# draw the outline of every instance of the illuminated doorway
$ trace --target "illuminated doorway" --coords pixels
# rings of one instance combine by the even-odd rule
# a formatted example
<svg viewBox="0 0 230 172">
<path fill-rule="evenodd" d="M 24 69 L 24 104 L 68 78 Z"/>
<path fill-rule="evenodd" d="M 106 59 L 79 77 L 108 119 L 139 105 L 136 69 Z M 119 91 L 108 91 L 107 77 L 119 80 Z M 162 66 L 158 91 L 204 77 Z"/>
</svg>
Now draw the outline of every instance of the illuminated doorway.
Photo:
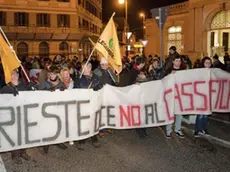
<svg viewBox="0 0 230 172">
<path fill-rule="evenodd" d="M 223 57 L 225 52 L 226 52 L 230 53 L 230 10 L 225 10 L 227 11 L 222 11 L 215 16 L 212 21 L 211 26 L 211 31 L 208 32 L 208 39 L 207 46 L 208 54 L 211 58 L 212 57 L 216 54 L 219 56 L 221 61 L 223 62 Z"/>
</svg>

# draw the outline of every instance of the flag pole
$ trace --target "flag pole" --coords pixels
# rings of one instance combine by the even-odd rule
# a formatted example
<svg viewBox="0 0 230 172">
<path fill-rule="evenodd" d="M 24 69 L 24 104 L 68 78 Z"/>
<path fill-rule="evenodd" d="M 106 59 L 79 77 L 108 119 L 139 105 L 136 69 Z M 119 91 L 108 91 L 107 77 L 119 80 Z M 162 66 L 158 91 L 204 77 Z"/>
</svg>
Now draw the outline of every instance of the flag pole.
<svg viewBox="0 0 230 172">
<path fill-rule="evenodd" d="M 10 43 L 3 30 L 1 26 L 0 29 L 0 30 L 4 38 L 9 46 L 13 53 L 17 58 L 18 60 L 18 57 L 14 49 L 13 48 L 13 47 Z M 22 70 L 25 75 L 28 82 L 32 82 L 31 81 L 28 76 L 24 68 L 20 62 L 20 66 Z"/>
<path fill-rule="evenodd" d="M 85 65 L 84 64 L 84 68 L 83 68 L 81 73 L 80 78 L 82 77 L 84 70 L 85 72 L 86 67 L 90 60 L 92 55 L 93 55 L 93 54 L 95 50 L 95 45 L 93 45 L 94 47 Z M 116 13 L 114 12 L 111 17 L 110 19 L 113 18 Z M 91 39 L 89 37 L 90 42 L 92 43 Z M 98 42 L 97 40 L 96 44 Z M 98 40 L 100 39 L 99 37 Z"/>
</svg>

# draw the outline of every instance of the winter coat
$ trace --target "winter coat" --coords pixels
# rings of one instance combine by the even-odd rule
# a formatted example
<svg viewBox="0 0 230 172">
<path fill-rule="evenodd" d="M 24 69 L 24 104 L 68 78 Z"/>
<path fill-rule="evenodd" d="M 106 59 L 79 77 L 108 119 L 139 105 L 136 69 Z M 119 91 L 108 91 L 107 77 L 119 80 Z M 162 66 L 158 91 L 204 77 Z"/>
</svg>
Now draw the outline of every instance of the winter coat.
<svg viewBox="0 0 230 172">
<path fill-rule="evenodd" d="M 173 53 L 175 54 L 169 54 L 169 55 L 165 60 L 165 70 L 169 70 L 167 69 L 172 68 L 173 63 L 172 65 L 173 60 L 176 56 L 180 56 L 178 52 Z"/>
<path fill-rule="evenodd" d="M 163 78 L 165 74 L 164 69 L 159 67 L 157 69 L 153 69 L 149 72 L 149 76 L 150 80 L 159 80 Z"/>
<path fill-rule="evenodd" d="M 120 74 L 120 81 L 119 86 L 128 86 L 136 83 L 136 80 L 140 72 L 140 71 L 134 64 L 134 67 L 129 71 L 125 71 Z"/>
<path fill-rule="evenodd" d="M 66 87 L 62 81 L 58 81 L 60 82 L 55 86 L 53 86 L 51 82 L 47 81 L 45 81 L 40 88 L 40 90 L 44 90 L 55 91 L 56 89 L 65 90 L 66 88 Z"/>
<path fill-rule="evenodd" d="M 39 75 L 38 81 L 39 83 L 39 87 L 41 87 L 48 78 L 48 71 L 45 69 L 43 69 Z"/>
<path fill-rule="evenodd" d="M 218 60 L 214 62 L 213 65 L 214 68 L 218 68 L 224 70 L 225 70 L 225 66 L 224 65 L 221 61 Z"/>
<path fill-rule="evenodd" d="M 102 85 L 108 84 L 111 85 L 116 85 L 117 83 L 117 78 L 116 76 L 110 68 L 106 70 L 105 70 L 100 67 L 98 67 L 98 68 L 94 70 L 94 75 L 99 78 L 101 86 Z"/>
<path fill-rule="evenodd" d="M 226 71 L 230 73 L 230 66 L 229 64 L 226 68 Z"/>
<path fill-rule="evenodd" d="M 182 68 L 176 69 L 172 67 L 173 68 L 171 68 L 166 71 L 165 72 L 165 76 L 166 76 L 172 73 L 172 71 L 180 71 L 185 69 Z"/>
<path fill-rule="evenodd" d="M 5 81 L 4 72 L 2 64 L 0 64 L 0 88 L 1 88 L 5 85 Z"/>
<path fill-rule="evenodd" d="M 82 75 L 82 77 L 78 79 L 77 80 L 75 83 L 74 88 L 79 88 L 90 89 L 94 89 L 95 91 L 101 89 L 102 87 L 102 85 L 100 85 L 100 81 L 99 78 L 94 75 L 90 76 L 88 76 Z"/>
<path fill-rule="evenodd" d="M 18 95 L 20 91 L 25 91 L 29 90 L 27 86 L 21 82 L 19 82 L 19 85 L 15 86 L 14 85 L 10 83 L 3 87 L 0 91 L 1 94 L 13 94 L 14 96 Z"/>
</svg>

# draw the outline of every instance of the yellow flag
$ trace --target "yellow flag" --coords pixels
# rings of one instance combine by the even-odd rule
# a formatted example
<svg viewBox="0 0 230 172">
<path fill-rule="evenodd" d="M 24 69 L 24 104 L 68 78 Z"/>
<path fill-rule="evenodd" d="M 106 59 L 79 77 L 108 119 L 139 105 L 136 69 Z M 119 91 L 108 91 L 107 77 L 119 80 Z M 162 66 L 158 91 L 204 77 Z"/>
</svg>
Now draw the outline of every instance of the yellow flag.
<svg viewBox="0 0 230 172">
<path fill-rule="evenodd" d="M 11 80 L 11 75 L 13 70 L 18 68 L 20 65 L 20 61 L 13 52 L 15 50 L 12 50 L 6 42 L 4 38 L 3 37 L 2 33 L 0 33 L 0 56 L 2 63 L 5 77 L 5 81 L 7 85 Z"/>
<path fill-rule="evenodd" d="M 121 55 L 117 33 L 116 27 L 113 18 L 114 14 L 113 14 L 105 28 L 100 37 L 95 45 L 95 49 L 96 49 L 107 59 L 110 64 L 118 74 L 122 71 L 122 64 Z"/>
</svg>

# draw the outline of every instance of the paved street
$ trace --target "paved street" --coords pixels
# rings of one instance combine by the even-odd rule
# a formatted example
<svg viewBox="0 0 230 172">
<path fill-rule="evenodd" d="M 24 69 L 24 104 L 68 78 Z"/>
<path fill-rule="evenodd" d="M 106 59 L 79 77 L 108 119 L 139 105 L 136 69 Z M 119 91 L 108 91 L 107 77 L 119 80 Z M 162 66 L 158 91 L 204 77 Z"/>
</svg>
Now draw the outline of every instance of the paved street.
<svg viewBox="0 0 230 172">
<path fill-rule="evenodd" d="M 100 140 L 102 147 L 98 149 L 92 147 L 89 140 L 85 146 L 85 151 L 79 151 L 75 146 L 71 146 L 66 150 L 61 150 L 55 146 L 51 147 L 49 154 L 45 156 L 41 154 L 38 149 L 29 150 L 29 154 L 35 159 L 29 163 L 26 162 L 22 165 L 13 165 L 9 154 L 7 153 L 2 155 L 2 158 L 6 167 L 7 172 L 228 172 L 230 168 L 230 150 L 229 150 L 212 145 L 206 141 L 200 139 L 196 140 L 188 136 L 183 140 L 173 137 L 170 141 L 164 138 L 162 130 L 156 128 L 148 130 L 149 138 L 140 140 L 134 131 L 129 130 L 117 131 L 114 135 L 110 135 Z"/>
</svg>

